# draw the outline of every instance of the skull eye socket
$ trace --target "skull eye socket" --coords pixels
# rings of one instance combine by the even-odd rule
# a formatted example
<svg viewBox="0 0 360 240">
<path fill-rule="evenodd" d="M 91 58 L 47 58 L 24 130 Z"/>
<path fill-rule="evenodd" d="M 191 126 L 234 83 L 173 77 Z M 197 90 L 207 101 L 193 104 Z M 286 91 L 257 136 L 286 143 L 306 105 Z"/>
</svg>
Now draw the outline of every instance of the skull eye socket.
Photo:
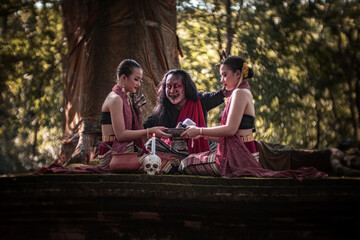
<svg viewBox="0 0 360 240">
<path fill-rule="evenodd" d="M 146 168 L 150 168 L 151 166 L 151 164 L 149 163 L 145 165 Z"/>
<path fill-rule="evenodd" d="M 158 164 L 153 164 L 153 168 L 158 168 Z"/>
</svg>

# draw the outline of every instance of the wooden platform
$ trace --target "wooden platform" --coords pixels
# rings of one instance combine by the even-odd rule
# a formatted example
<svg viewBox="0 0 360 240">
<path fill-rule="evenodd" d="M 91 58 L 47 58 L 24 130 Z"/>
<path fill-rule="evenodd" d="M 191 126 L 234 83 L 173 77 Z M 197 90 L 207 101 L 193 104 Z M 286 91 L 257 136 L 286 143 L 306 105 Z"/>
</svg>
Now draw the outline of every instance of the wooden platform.
<svg viewBox="0 0 360 240">
<path fill-rule="evenodd" d="M 164 175 L 152 176 L 132 174 L 56 174 L 40 175 L 26 174 L 28 175 L 0 176 L 0 239 L 181 239 L 360 239 L 360 178 L 334 178 L 305 180 L 301 183 L 293 179 L 253 178 L 230 178 L 175 175 Z"/>
</svg>

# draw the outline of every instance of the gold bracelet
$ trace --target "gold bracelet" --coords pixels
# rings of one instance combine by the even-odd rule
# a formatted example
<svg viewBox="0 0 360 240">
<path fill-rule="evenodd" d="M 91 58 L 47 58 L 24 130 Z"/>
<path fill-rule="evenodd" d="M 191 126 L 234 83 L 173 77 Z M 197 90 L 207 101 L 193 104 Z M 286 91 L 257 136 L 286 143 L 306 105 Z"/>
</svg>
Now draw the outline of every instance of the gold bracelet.
<svg viewBox="0 0 360 240">
<path fill-rule="evenodd" d="M 203 128 L 200 128 L 200 135 L 203 135 Z"/>
</svg>

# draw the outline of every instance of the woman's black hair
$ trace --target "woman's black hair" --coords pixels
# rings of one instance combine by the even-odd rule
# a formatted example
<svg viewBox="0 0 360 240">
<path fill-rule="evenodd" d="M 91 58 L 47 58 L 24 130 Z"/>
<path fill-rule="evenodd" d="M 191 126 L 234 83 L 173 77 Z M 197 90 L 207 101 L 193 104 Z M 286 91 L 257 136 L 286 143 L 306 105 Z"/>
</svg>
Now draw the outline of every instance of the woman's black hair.
<svg viewBox="0 0 360 240">
<path fill-rule="evenodd" d="M 181 81 L 184 87 L 185 91 L 185 98 L 188 100 L 196 101 L 198 98 L 196 85 L 195 84 L 188 73 L 186 71 L 179 69 L 175 69 L 168 71 L 163 77 L 162 81 L 159 83 L 158 88 L 157 94 L 158 96 L 156 105 L 154 109 L 154 116 L 161 120 L 165 113 L 165 110 L 168 109 L 173 108 L 174 106 L 169 100 L 166 95 L 166 80 L 170 77 L 174 77 L 177 79 L 181 79 Z"/>
<path fill-rule="evenodd" d="M 239 71 L 242 72 L 243 65 L 246 61 L 241 57 L 237 56 L 230 56 L 225 59 L 222 64 L 227 66 L 228 67 L 234 72 L 237 70 L 241 70 Z M 254 75 L 252 68 L 248 67 L 248 76 L 245 78 L 243 79 L 248 79 L 253 77 Z"/>
<path fill-rule="evenodd" d="M 120 78 L 121 75 L 124 74 L 128 77 L 133 73 L 133 69 L 136 68 L 138 68 L 142 70 L 142 68 L 139 63 L 132 59 L 126 59 L 121 62 L 120 63 L 117 69 L 117 78 Z"/>
</svg>

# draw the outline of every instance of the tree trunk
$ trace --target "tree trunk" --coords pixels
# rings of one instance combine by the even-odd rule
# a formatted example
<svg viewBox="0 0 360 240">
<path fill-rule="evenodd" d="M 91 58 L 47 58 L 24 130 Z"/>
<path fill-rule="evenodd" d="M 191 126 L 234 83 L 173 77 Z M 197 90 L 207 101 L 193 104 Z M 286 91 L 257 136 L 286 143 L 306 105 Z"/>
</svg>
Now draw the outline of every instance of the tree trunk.
<svg viewBox="0 0 360 240">
<path fill-rule="evenodd" d="M 232 26 L 232 15 L 231 4 L 232 6 L 231 0 L 227 0 L 225 1 L 226 15 L 226 27 L 227 25 L 226 32 L 227 32 L 226 37 L 227 42 L 226 43 L 226 52 L 227 56 L 231 54 L 232 43 L 233 43 L 234 30 Z"/>
<path fill-rule="evenodd" d="M 219 59 L 222 59 L 222 55 L 221 53 L 223 49 L 222 44 L 221 30 L 220 28 L 221 24 L 219 24 L 219 20 L 218 22 L 216 15 L 218 14 L 216 12 L 218 11 L 220 3 L 218 2 L 220 1 L 214 1 L 214 7 L 211 12 L 211 14 L 213 21 L 212 25 L 216 26 L 217 32 L 216 30 L 216 35 L 218 43 L 218 47 Z"/>
<path fill-rule="evenodd" d="M 150 115 L 156 102 L 156 88 L 164 73 L 172 68 L 179 68 L 179 64 L 176 31 L 176 0 L 159 0 L 153 1 L 131 0 L 116 1 L 106 0 L 84 0 L 78 1 L 62 0 L 62 6 L 65 32 L 68 42 L 68 54 L 66 60 L 66 89 L 64 99 L 64 139 L 60 156 L 57 162 L 66 163 L 87 163 L 93 150 L 99 143 L 101 134 L 100 127 L 100 116 L 102 103 L 116 81 L 116 68 L 123 59 L 129 58 L 136 59 L 144 69 L 143 83 L 137 95 L 144 94 L 148 103 L 142 108 L 144 118 Z"/>
</svg>

